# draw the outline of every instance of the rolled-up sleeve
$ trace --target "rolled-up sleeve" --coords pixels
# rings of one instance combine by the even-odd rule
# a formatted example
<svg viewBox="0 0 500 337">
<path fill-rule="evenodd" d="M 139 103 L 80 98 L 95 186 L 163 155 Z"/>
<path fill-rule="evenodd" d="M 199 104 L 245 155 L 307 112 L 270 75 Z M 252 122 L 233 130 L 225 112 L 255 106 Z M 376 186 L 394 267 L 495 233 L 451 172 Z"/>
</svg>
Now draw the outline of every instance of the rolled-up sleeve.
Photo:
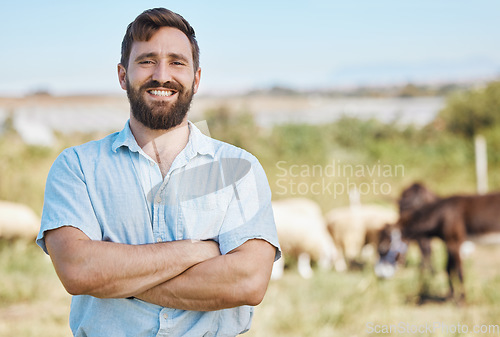
<svg viewBox="0 0 500 337">
<path fill-rule="evenodd" d="M 69 148 L 62 152 L 58 157 L 52 166 L 48 176 L 45 189 L 44 202 L 40 231 L 35 242 L 48 254 L 45 244 L 45 233 L 50 230 L 65 226 L 71 226 L 79 229 L 88 236 L 91 240 L 102 240 L 102 234 L 88 192 L 84 174 L 82 170 L 78 156 L 73 148 Z"/>
<path fill-rule="evenodd" d="M 241 245 L 251 239 L 261 239 L 267 241 L 276 248 L 275 260 L 280 259 L 281 253 L 271 203 L 271 192 L 266 175 L 262 167 L 254 156 L 250 160 L 251 166 L 249 170 L 233 187 L 233 195 L 226 213 L 219 235 L 219 245 L 222 254 L 225 254 Z"/>
</svg>

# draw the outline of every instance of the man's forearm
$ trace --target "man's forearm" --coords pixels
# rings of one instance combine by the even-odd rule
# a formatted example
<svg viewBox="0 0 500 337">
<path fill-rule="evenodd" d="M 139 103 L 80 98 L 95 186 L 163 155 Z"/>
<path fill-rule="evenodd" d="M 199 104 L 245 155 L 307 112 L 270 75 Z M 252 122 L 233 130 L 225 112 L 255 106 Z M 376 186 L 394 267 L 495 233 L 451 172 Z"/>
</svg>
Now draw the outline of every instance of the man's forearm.
<svg viewBox="0 0 500 337">
<path fill-rule="evenodd" d="M 180 274 L 193 265 L 219 254 L 217 244 L 213 242 L 204 242 L 187 240 L 144 245 L 130 245 L 90 240 L 79 230 L 70 227 L 57 229 L 52 233 L 48 232 L 46 236 L 47 247 L 57 272 L 63 284 L 70 294 L 77 295 L 85 294 L 103 298 L 113 298 L 128 297 L 151 288 L 168 280 Z"/>
<path fill-rule="evenodd" d="M 274 259 L 275 248 L 265 241 L 261 240 L 250 240 L 244 244 L 242 249 L 204 261 L 190 268 L 180 275 L 135 296 L 144 301 L 167 307 L 186 310 L 208 311 L 217 310 L 245 305 L 257 305 L 262 300 L 268 284 Z"/>
</svg>

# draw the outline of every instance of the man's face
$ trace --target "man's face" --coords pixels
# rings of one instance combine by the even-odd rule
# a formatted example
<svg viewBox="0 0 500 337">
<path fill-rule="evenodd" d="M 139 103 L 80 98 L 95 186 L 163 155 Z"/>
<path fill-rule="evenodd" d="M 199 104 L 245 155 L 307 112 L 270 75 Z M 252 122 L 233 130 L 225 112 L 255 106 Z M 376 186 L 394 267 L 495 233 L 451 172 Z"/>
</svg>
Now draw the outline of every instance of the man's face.
<svg viewBox="0 0 500 337">
<path fill-rule="evenodd" d="M 130 102 L 132 116 L 148 128 L 153 129 L 169 129 L 180 124 L 185 120 L 193 96 L 197 91 L 199 83 L 201 70 L 194 71 L 191 46 L 189 40 L 180 30 L 170 27 L 162 27 L 153 35 L 149 41 L 137 41 L 133 43 L 127 71 L 122 65 L 117 66 L 121 87 L 126 90 Z"/>
</svg>

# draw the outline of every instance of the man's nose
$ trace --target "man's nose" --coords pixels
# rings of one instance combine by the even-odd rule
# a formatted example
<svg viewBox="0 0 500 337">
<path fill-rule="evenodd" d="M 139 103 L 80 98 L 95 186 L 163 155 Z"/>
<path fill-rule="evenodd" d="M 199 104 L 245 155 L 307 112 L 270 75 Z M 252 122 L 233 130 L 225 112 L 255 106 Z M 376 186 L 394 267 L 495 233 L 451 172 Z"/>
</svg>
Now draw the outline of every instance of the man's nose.
<svg viewBox="0 0 500 337">
<path fill-rule="evenodd" d="M 163 61 L 159 61 L 156 66 L 154 72 L 152 76 L 152 80 L 159 81 L 157 82 L 164 83 L 172 80 L 172 75 L 169 69 L 168 64 L 168 63 Z"/>
</svg>

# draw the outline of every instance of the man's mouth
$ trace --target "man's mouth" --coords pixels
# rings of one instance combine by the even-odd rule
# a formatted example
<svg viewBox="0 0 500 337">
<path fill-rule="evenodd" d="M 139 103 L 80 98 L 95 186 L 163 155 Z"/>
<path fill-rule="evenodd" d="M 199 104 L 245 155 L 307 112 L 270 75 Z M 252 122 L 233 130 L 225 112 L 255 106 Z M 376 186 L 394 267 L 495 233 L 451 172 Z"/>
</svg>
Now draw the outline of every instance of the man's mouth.
<svg viewBox="0 0 500 337">
<path fill-rule="evenodd" d="M 148 93 L 154 96 L 165 97 L 171 96 L 175 94 L 178 91 L 171 90 L 167 90 L 153 89 L 147 91 Z"/>
</svg>

